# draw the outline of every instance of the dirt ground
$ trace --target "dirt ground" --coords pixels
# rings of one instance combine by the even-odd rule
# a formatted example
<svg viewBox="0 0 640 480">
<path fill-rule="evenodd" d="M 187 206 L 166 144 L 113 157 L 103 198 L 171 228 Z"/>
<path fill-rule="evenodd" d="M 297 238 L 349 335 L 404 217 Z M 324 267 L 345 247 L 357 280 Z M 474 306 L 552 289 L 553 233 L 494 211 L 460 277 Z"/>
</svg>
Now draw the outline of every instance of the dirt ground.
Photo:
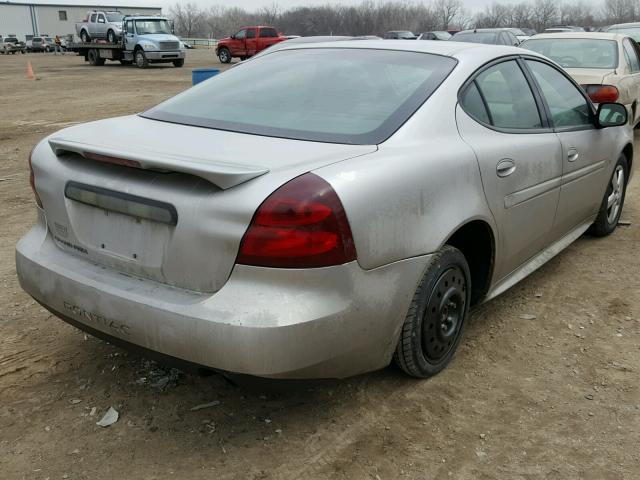
<svg viewBox="0 0 640 480">
<path fill-rule="evenodd" d="M 604 240 L 584 237 L 516 287 L 474 311 L 459 352 L 450 367 L 432 380 L 418 381 L 405 377 L 395 367 L 343 381 L 295 383 L 249 381 L 239 387 L 216 375 L 206 377 L 179 372 L 85 335 L 47 313 L 20 289 L 15 273 L 14 245 L 35 221 L 35 208 L 28 182 L 27 157 L 32 146 L 44 136 L 70 124 L 141 111 L 188 87 L 192 67 L 220 66 L 210 50 L 191 50 L 185 68 L 157 67 L 145 70 L 117 65 L 90 67 L 77 57 L 42 54 L 0 56 L 0 479 L 270 479 L 327 478 L 350 479 L 636 479 L 640 478 L 640 194 L 637 177 L 630 187 L 623 217 L 631 223 Z M 106 429 L 95 424 L 111 405 L 121 413 L 118 422 Z M 39 80 L 25 80 L 26 61 L 30 60 Z M 215 401 L 220 403 L 193 412 L 192 407 Z M 523 314 L 536 315 L 536 319 L 521 319 Z"/>
</svg>

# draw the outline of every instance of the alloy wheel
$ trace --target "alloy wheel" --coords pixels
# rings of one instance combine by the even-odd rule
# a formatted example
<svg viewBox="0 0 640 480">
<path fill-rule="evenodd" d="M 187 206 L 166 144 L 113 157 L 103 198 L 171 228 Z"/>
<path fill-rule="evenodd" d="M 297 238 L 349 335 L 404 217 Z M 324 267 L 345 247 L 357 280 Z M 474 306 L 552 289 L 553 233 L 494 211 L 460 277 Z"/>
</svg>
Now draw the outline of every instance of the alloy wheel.
<svg viewBox="0 0 640 480">
<path fill-rule="evenodd" d="M 617 165 L 611 180 L 611 192 L 607 198 L 607 221 L 611 224 L 615 222 L 619 213 L 622 201 L 625 181 L 625 176 L 624 169 L 621 165 Z"/>
</svg>

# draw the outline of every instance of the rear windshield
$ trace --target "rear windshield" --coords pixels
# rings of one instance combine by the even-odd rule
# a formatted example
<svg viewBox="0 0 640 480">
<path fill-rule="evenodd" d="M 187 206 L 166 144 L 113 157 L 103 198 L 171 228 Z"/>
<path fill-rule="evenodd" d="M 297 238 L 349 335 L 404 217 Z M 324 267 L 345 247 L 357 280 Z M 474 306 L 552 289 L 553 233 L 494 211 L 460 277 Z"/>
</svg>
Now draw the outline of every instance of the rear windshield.
<svg viewBox="0 0 640 480">
<path fill-rule="evenodd" d="M 613 69 L 617 67 L 618 63 L 618 52 L 617 43 L 612 40 L 577 38 L 551 38 L 547 39 L 533 39 L 523 42 L 520 46 L 544 55 L 553 60 L 565 68 L 582 68 L 605 69 Z"/>
<path fill-rule="evenodd" d="M 390 50 L 313 48 L 277 51 L 239 65 L 143 113 L 143 117 L 171 122 L 260 135 L 336 143 L 359 144 L 376 144 L 382 142 L 397 130 L 437 88 L 457 64 L 453 58 L 430 54 Z"/>
<path fill-rule="evenodd" d="M 459 33 L 454 35 L 449 41 L 467 42 L 476 43 L 491 44 L 495 43 L 498 34 L 494 32 L 478 32 L 476 33 L 471 32 L 467 33 Z"/>
</svg>

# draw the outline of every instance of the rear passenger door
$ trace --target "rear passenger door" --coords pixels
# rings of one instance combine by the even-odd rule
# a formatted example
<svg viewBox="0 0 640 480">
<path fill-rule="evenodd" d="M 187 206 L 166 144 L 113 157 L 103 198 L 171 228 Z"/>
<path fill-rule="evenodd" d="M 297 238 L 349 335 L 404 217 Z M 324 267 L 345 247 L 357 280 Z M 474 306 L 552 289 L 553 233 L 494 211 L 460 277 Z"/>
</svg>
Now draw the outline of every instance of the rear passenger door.
<svg viewBox="0 0 640 480">
<path fill-rule="evenodd" d="M 638 55 L 637 48 L 628 37 L 623 40 L 624 60 L 619 63 L 626 68 L 620 68 L 618 72 L 621 76 L 619 87 L 622 95 L 620 101 L 628 105 L 635 105 L 635 108 L 629 112 L 630 117 L 634 126 L 640 115 L 640 60 Z"/>
<path fill-rule="evenodd" d="M 608 158 L 611 150 L 607 129 L 596 129 L 593 109 L 584 92 L 569 79 L 555 66 L 537 59 L 527 59 L 525 62 L 532 74 L 543 98 L 550 122 L 562 145 L 562 182 L 560 199 L 552 234 L 552 239 L 558 239 L 583 223 L 591 216 L 597 213 L 607 182 L 607 165 L 612 159 Z"/>
<path fill-rule="evenodd" d="M 279 42 L 279 36 L 277 31 L 273 28 L 270 27 L 260 28 L 260 47 L 258 51 L 262 50 L 274 44 Z"/>
<path fill-rule="evenodd" d="M 547 246 L 558 202 L 562 167 L 560 141 L 549 125 L 537 90 L 533 90 L 530 77 L 519 59 L 511 57 L 488 65 L 469 79 L 460 92 L 456 115 L 460 135 L 474 150 L 479 164 L 485 195 L 498 227 L 497 252 L 495 269 L 496 279 L 502 279 Z"/>
<path fill-rule="evenodd" d="M 90 36 L 94 36 L 96 35 L 97 15 L 96 13 L 91 13 L 88 27 Z"/>
</svg>

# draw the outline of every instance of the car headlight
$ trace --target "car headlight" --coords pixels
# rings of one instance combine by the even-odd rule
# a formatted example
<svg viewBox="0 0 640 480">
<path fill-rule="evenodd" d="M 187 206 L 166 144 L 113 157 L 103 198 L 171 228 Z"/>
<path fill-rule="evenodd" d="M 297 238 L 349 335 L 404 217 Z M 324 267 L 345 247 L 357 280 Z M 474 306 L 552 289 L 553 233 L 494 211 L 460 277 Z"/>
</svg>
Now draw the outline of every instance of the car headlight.
<svg viewBox="0 0 640 480">
<path fill-rule="evenodd" d="M 147 43 L 140 44 L 144 50 L 152 50 L 156 49 L 156 46 L 154 44 L 148 43 Z"/>
</svg>

